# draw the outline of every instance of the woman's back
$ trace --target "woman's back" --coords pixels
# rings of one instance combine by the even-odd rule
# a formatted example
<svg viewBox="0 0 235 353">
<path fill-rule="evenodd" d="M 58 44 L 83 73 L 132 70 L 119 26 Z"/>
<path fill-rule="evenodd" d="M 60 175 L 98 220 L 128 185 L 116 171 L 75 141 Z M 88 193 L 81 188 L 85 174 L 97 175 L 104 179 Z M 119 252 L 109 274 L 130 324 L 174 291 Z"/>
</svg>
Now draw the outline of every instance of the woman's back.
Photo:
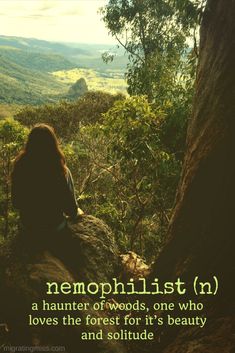
<svg viewBox="0 0 235 353">
<path fill-rule="evenodd" d="M 26 144 L 25 150 L 17 157 L 12 174 L 12 198 L 13 204 L 20 212 L 20 216 L 23 226 L 29 229 L 44 230 L 56 229 L 61 225 L 64 220 L 64 214 L 75 218 L 77 211 L 77 206 L 73 191 L 70 186 L 72 184 L 71 175 L 65 164 L 63 156 L 59 149 L 54 135 L 52 136 L 48 126 L 43 125 L 39 125 L 35 128 L 34 136 L 28 139 L 28 149 Z M 52 138 L 55 140 L 53 144 Z"/>
</svg>

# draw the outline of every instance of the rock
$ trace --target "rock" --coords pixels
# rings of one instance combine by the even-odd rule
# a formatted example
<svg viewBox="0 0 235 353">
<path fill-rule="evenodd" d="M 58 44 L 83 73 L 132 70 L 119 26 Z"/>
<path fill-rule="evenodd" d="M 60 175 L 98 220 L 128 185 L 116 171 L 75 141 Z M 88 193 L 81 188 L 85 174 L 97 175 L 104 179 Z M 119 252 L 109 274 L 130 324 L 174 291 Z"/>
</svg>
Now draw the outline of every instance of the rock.
<svg viewBox="0 0 235 353">
<path fill-rule="evenodd" d="M 80 262 L 82 265 L 76 272 L 77 277 L 82 278 L 86 281 L 90 282 L 95 280 L 96 282 L 109 281 L 115 274 L 119 266 L 118 249 L 111 231 L 106 224 L 105 224 L 100 220 L 91 216 L 83 216 L 83 221 L 69 226 L 72 231 L 74 242 L 79 241 L 79 252 Z"/>
<path fill-rule="evenodd" d="M 150 274 L 151 268 L 150 266 L 145 263 L 145 262 L 139 255 L 132 251 L 129 251 L 129 252 L 125 254 L 121 254 L 120 256 L 122 267 L 122 276 L 128 278 L 133 278 L 134 280 L 138 280 L 139 278 L 146 277 Z"/>
<path fill-rule="evenodd" d="M 51 345 L 65 347 L 67 353 L 77 352 L 124 353 L 125 349 L 121 342 L 113 341 L 108 341 L 104 339 L 99 341 L 82 341 L 80 337 L 81 332 L 86 330 L 98 332 L 101 327 L 97 326 L 91 327 L 86 327 L 82 325 L 76 326 L 50 325 L 52 326 L 29 326 L 29 314 L 33 317 L 57 317 L 60 321 L 65 312 L 42 311 L 39 304 L 39 310 L 32 311 L 32 303 L 42 303 L 43 298 L 49 302 L 70 302 L 74 301 L 89 303 L 90 308 L 86 311 L 70 312 L 71 316 L 84 318 L 88 314 L 97 317 L 107 316 L 107 313 L 95 311 L 91 308 L 96 298 L 84 295 L 77 297 L 66 295 L 46 295 L 46 282 L 55 282 L 60 283 L 64 282 L 91 281 L 108 281 L 114 273 L 118 262 L 118 252 L 111 231 L 103 222 L 91 216 L 83 216 L 77 224 L 70 225 L 64 236 L 49 242 L 46 249 L 40 242 L 35 246 L 26 241 L 22 234 L 4 242 L 0 247 L 0 276 L 1 280 L 0 287 L 1 294 L 0 313 L 1 317 L 0 323 L 6 324 L 9 331 L 4 340 L 10 341 L 12 345 L 23 345 L 27 346 L 36 345 L 46 346 Z M 103 326 L 104 338 L 107 331 L 116 331 L 116 326 Z"/>
<path fill-rule="evenodd" d="M 73 98 L 77 98 L 85 94 L 88 90 L 87 84 L 85 79 L 84 78 L 80 78 L 69 88 L 68 95 L 69 96 Z"/>
</svg>

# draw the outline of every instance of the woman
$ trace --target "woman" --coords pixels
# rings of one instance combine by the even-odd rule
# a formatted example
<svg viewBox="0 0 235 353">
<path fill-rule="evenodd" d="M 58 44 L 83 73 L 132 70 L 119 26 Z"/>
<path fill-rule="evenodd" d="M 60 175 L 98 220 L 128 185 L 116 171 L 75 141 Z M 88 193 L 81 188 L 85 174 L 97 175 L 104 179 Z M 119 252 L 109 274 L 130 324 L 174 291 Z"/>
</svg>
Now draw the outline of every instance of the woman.
<svg viewBox="0 0 235 353">
<path fill-rule="evenodd" d="M 24 232 L 31 236 L 40 233 L 40 238 L 47 234 L 55 234 L 66 228 L 66 215 L 75 220 L 77 216 L 77 204 L 75 199 L 73 182 L 71 174 L 65 163 L 65 159 L 63 154 L 59 147 L 57 139 L 53 129 L 49 126 L 45 124 L 37 124 L 30 132 L 24 149 L 19 154 L 15 159 L 12 175 L 12 198 L 13 206 L 19 210 L 21 223 Z"/>
</svg>

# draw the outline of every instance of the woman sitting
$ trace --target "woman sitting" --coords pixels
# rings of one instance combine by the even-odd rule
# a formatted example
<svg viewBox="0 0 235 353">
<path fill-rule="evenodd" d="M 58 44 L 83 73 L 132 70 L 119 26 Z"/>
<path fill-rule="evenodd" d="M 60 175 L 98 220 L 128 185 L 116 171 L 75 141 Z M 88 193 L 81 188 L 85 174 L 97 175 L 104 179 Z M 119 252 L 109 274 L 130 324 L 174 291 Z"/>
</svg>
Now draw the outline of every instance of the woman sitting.
<svg viewBox="0 0 235 353">
<path fill-rule="evenodd" d="M 12 175 L 12 198 L 13 206 L 19 210 L 22 230 L 22 234 L 26 234 L 35 239 L 35 235 L 39 235 L 42 241 L 50 235 L 56 235 L 66 228 L 67 216 L 76 221 L 78 215 L 76 199 L 75 198 L 73 180 L 70 171 L 66 165 L 64 156 L 59 147 L 57 139 L 53 129 L 49 126 L 45 124 L 38 124 L 30 132 L 24 149 L 19 154 L 15 160 Z"/>
</svg>

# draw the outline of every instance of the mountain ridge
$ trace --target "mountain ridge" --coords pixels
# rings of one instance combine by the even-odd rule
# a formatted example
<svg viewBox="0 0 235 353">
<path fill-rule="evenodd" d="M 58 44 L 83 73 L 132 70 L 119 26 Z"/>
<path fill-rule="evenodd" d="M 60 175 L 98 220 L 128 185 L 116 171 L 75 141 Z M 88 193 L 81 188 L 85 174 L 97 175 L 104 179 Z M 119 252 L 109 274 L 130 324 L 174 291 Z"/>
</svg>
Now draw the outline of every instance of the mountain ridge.
<svg viewBox="0 0 235 353">
<path fill-rule="evenodd" d="M 118 70 L 121 74 L 124 72 L 125 60 L 124 56 L 120 56 L 116 63 L 107 66 L 102 60 L 101 56 L 102 50 L 102 45 L 85 45 L 81 48 L 75 43 L 71 46 L 61 43 L 53 42 L 31 38 L 26 38 L 14 36 L 6 36 L 0 35 L 0 103 L 33 104 L 51 103 L 59 100 L 68 98 L 68 93 L 70 86 L 76 82 L 79 78 L 75 78 L 73 82 L 68 82 L 64 79 L 60 79 L 51 73 L 63 71 L 66 72 L 70 70 L 83 68 L 93 70 L 97 72 L 97 76 L 103 83 L 104 77 L 103 73 L 106 72 L 110 78 L 115 80 L 117 76 L 112 74 Z M 103 45 L 104 51 L 109 46 Z"/>
</svg>

